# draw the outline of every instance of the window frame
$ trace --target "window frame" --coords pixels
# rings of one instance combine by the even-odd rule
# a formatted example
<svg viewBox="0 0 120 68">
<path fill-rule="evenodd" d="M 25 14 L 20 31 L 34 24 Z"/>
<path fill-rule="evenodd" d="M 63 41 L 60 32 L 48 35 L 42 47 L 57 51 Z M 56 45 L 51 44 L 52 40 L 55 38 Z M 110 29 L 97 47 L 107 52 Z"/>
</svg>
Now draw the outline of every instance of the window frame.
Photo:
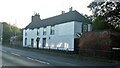
<svg viewBox="0 0 120 68">
<path fill-rule="evenodd" d="M 46 47 L 47 39 L 46 38 L 42 38 L 42 46 L 43 48 Z"/>
<path fill-rule="evenodd" d="M 55 25 L 51 26 L 50 31 L 50 35 L 55 35 L 55 26 L 53 26 Z"/>
<path fill-rule="evenodd" d="M 47 35 L 47 27 L 43 27 L 43 35 Z"/>
<path fill-rule="evenodd" d="M 39 30 L 37 28 L 37 36 L 39 36 Z"/>
<path fill-rule="evenodd" d="M 25 38 L 25 45 L 27 45 L 27 38 Z"/>
<path fill-rule="evenodd" d="M 27 32 L 25 32 L 25 36 L 27 36 Z"/>
<path fill-rule="evenodd" d="M 82 24 L 82 31 L 83 33 L 88 32 L 88 24 Z"/>
</svg>

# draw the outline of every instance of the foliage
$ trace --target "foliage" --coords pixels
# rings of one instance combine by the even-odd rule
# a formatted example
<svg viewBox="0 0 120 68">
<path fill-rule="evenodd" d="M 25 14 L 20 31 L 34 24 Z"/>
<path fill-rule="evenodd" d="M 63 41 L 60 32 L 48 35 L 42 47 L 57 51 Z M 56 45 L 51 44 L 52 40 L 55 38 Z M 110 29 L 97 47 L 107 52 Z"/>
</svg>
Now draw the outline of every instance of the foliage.
<svg viewBox="0 0 120 68">
<path fill-rule="evenodd" d="M 93 21 L 93 15 L 87 16 L 89 15 L 84 14 L 86 15 L 83 15 L 83 16 L 91 21 Z"/>
<path fill-rule="evenodd" d="M 21 39 L 22 41 L 22 29 L 20 29 L 15 26 L 8 24 L 5 22 L 3 24 L 3 44 L 10 41 L 10 38 L 16 35 L 20 41 Z"/>
<path fill-rule="evenodd" d="M 96 17 L 101 16 L 106 18 L 104 19 L 108 22 L 106 23 L 109 23 L 115 27 L 116 28 L 120 28 L 118 26 L 120 23 L 120 18 L 119 20 L 120 16 L 120 2 L 118 1 L 110 1 L 112 2 L 105 0 L 107 1 L 101 2 L 94 2 L 93 0 L 93 2 L 89 4 L 88 9 L 89 7 L 92 11 L 95 18 Z"/>
<path fill-rule="evenodd" d="M 94 31 L 95 30 L 101 30 L 113 28 L 112 27 L 109 23 L 107 23 L 104 17 L 100 16 L 98 17 L 94 20 L 92 26 Z"/>
<path fill-rule="evenodd" d="M 7 39 L 10 39 L 12 31 L 9 29 L 9 25 L 5 22 L 3 24 L 3 43 L 6 42 L 10 41 Z"/>
</svg>

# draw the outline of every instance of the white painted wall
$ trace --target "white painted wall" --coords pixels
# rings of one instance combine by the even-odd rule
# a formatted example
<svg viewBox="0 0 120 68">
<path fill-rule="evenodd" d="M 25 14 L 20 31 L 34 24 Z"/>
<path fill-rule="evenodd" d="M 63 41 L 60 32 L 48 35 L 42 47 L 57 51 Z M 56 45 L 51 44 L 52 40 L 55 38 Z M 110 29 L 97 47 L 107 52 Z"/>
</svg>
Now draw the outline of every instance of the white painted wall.
<svg viewBox="0 0 120 68">
<path fill-rule="evenodd" d="M 67 45 L 65 44 L 70 45 L 67 47 L 71 50 L 75 49 L 74 48 L 74 22 L 69 22 L 67 23 L 55 25 L 55 35 L 50 35 L 50 32 L 51 26 L 47 26 L 46 31 L 47 31 L 47 35 L 43 35 L 43 27 L 39 28 L 40 29 L 32 29 L 34 30 L 31 29 L 23 30 L 23 46 L 27 46 L 31 45 L 31 40 L 33 37 L 34 41 L 34 46 L 32 47 L 36 48 L 38 46 L 36 45 L 37 43 L 36 41 L 37 37 L 41 38 L 40 39 L 39 44 L 40 42 L 39 47 L 42 48 L 43 37 L 44 38 L 46 38 L 46 42 L 47 42 L 46 48 L 58 49 L 56 48 L 64 50 L 64 45 Z M 25 38 L 27 38 L 27 45 L 25 45 Z M 62 43 L 61 46 L 61 48 L 58 48 L 58 46 L 61 42 Z M 38 37 L 37 34 L 37 30 L 39 31 L 39 35 Z M 25 32 L 27 32 L 27 36 L 25 36 Z M 53 46 L 54 44 L 54 48 Z"/>
<path fill-rule="evenodd" d="M 31 46 L 31 40 L 33 37 L 34 41 L 34 46 L 32 47 L 36 48 L 38 46 L 36 45 L 37 43 L 36 41 L 37 37 L 41 38 L 40 39 L 39 44 L 39 48 L 43 48 L 42 46 L 43 40 L 43 38 L 46 38 L 46 47 L 44 47 L 44 48 L 57 49 L 62 50 L 66 50 L 65 46 L 66 47 L 69 49 L 67 50 L 74 51 L 74 38 L 78 38 L 78 36 L 76 35 L 78 32 L 82 34 L 82 22 L 77 22 L 71 21 L 73 22 L 68 22 L 61 24 L 59 24 L 55 25 L 55 29 L 54 27 L 55 31 L 55 35 L 50 35 L 50 32 L 51 26 L 47 26 L 46 31 L 47 31 L 47 35 L 43 35 L 43 27 L 42 27 L 38 29 L 36 29 L 36 28 L 32 30 L 32 29 L 23 30 L 23 46 L 27 46 L 27 48 L 30 44 Z M 27 45 L 25 45 L 25 38 L 27 38 Z M 39 31 L 39 35 L 37 36 L 37 30 Z M 25 36 L 25 32 L 27 32 L 27 36 Z M 88 28 L 92 27 L 90 26 L 90 24 Z"/>
<path fill-rule="evenodd" d="M 92 25 L 90 24 L 88 24 L 88 31 L 92 31 Z"/>
<path fill-rule="evenodd" d="M 27 30 L 23 30 L 23 47 L 25 47 L 25 37 L 26 39 L 25 35 L 25 31 Z"/>
<path fill-rule="evenodd" d="M 74 36 L 75 38 L 79 38 L 77 35 L 79 32 L 82 36 L 82 22 L 75 22 L 74 25 Z"/>
<path fill-rule="evenodd" d="M 50 36 L 50 39 L 46 40 L 50 42 L 48 43 L 51 49 L 57 49 L 57 48 L 62 50 L 64 50 L 64 47 L 66 42 L 69 46 L 68 47 L 69 50 L 73 50 L 74 49 L 74 36 L 73 35 L 66 35 L 66 36 Z M 54 45 L 54 47 L 51 46 Z M 61 46 L 60 45 L 61 45 Z M 60 46 L 60 47 L 59 46 Z"/>
<path fill-rule="evenodd" d="M 68 22 L 63 24 L 59 24 L 55 26 L 56 34 L 58 36 L 59 36 L 63 35 L 61 36 L 66 35 L 74 35 L 74 21 L 70 22 Z"/>
</svg>

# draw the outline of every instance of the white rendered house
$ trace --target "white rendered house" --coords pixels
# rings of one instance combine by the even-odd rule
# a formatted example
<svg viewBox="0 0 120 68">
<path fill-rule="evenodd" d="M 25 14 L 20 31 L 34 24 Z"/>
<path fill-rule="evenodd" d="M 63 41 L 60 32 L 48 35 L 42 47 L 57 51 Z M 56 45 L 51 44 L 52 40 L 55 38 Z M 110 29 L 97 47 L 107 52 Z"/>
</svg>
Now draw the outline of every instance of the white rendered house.
<svg viewBox="0 0 120 68">
<path fill-rule="evenodd" d="M 61 15 L 59 15 L 45 19 L 41 20 L 40 17 L 40 15 L 36 13 L 32 18 L 31 23 L 24 28 L 23 33 L 23 47 L 28 47 L 37 48 L 42 49 L 40 48 L 51 49 L 66 50 L 71 51 L 75 51 L 75 47 L 77 47 L 77 45 L 75 45 L 75 39 L 78 39 L 84 32 L 91 31 L 91 22 L 83 16 L 78 12 L 76 10 L 72 11 L 72 10 L 66 13 L 62 13 Z"/>
</svg>

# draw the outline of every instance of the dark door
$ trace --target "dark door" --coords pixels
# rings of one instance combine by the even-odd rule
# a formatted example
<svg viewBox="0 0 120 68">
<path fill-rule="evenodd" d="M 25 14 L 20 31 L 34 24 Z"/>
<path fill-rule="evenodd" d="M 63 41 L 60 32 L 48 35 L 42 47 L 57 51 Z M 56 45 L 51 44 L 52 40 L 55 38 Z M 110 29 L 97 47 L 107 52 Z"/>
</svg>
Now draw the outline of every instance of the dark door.
<svg viewBox="0 0 120 68">
<path fill-rule="evenodd" d="M 40 38 L 38 36 L 36 40 L 37 44 L 37 50 L 39 48 L 39 44 Z"/>
<path fill-rule="evenodd" d="M 79 51 L 79 45 L 78 47 L 79 43 L 79 39 L 74 39 L 74 53 L 78 53 Z"/>
<path fill-rule="evenodd" d="M 31 39 L 31 45 L 33 48 L 34 40 L 34 39 Z"/>
<path fill-rule="evenodd" d="M 25 38 L 25 45 L 27 45 L 27 38 Z"/>
</svg>

